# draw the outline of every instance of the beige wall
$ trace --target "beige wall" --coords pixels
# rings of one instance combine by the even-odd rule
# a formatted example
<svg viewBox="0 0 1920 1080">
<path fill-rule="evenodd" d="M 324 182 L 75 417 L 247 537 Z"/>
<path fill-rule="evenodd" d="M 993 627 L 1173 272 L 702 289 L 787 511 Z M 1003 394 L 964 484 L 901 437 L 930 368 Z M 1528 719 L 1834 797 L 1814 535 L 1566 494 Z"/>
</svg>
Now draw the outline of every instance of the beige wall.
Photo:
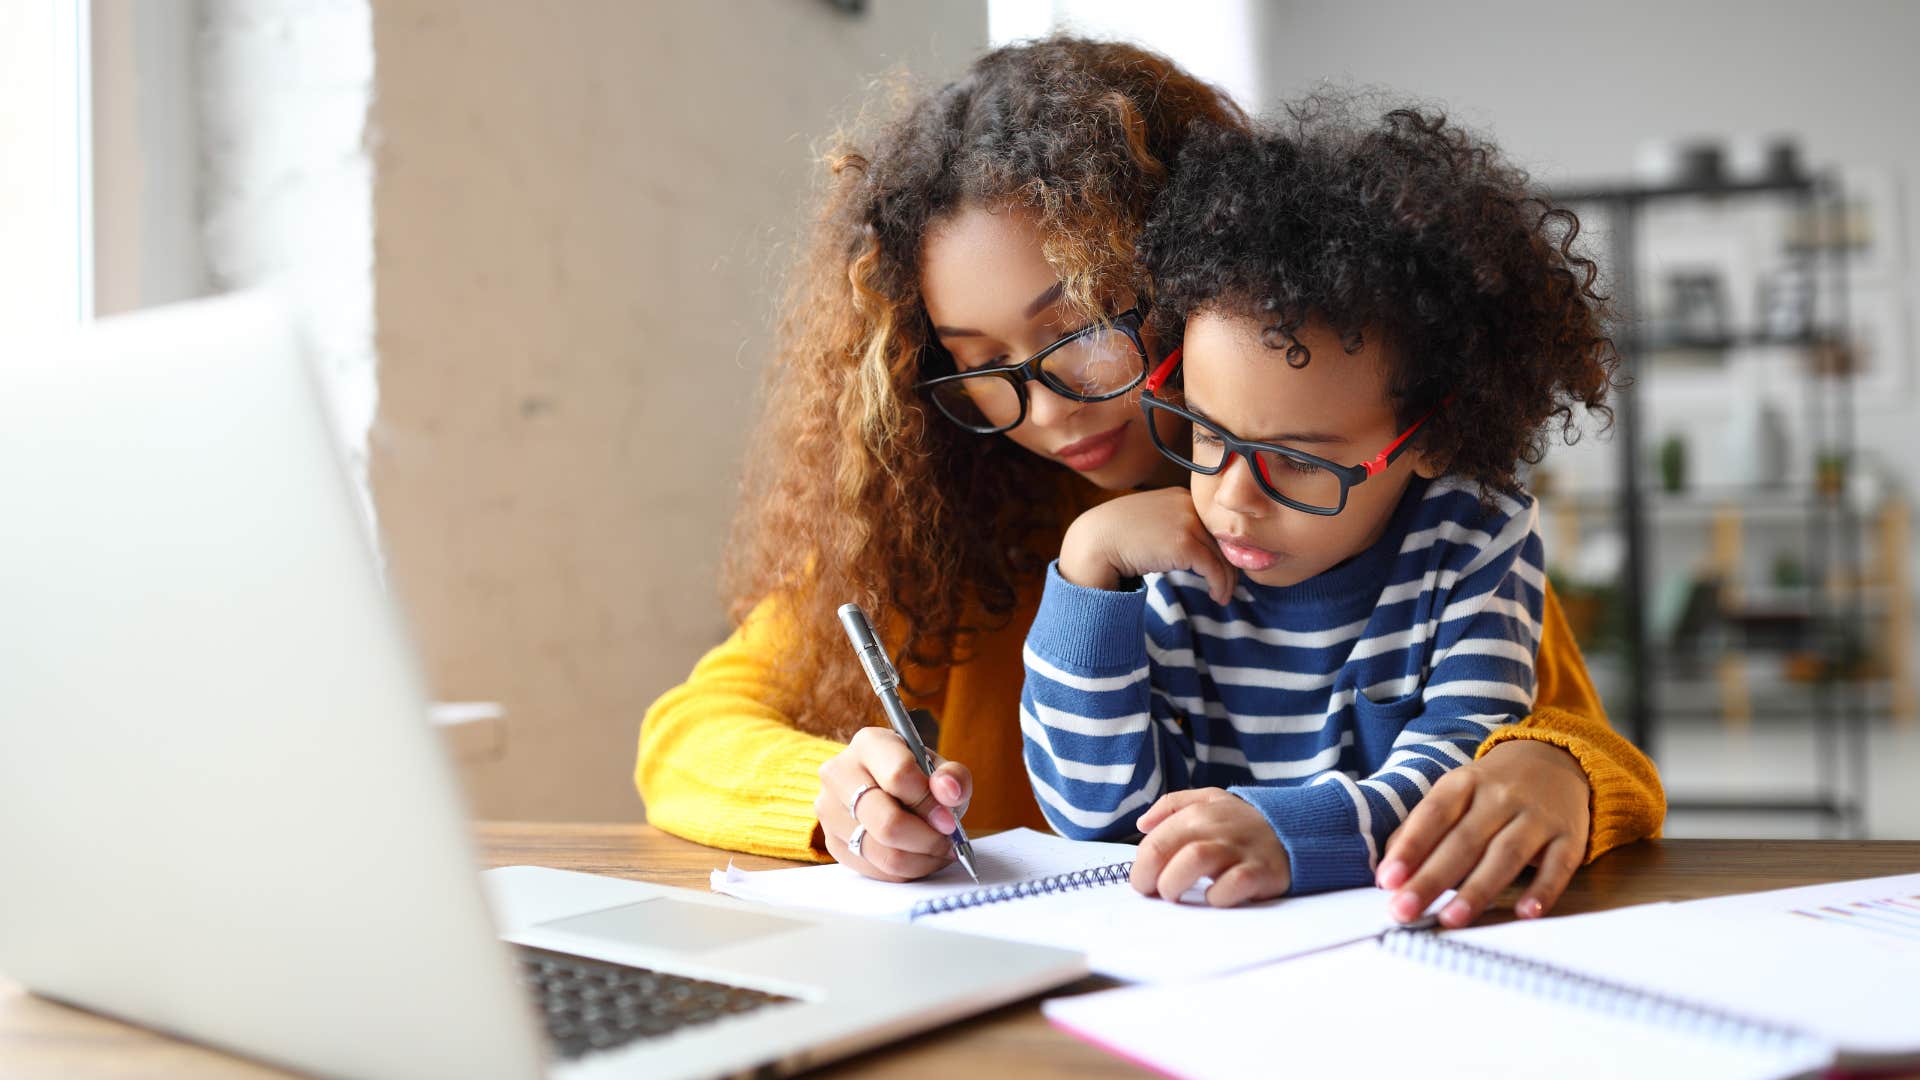
<svg viewBox="0 0 1920 1080">
<path fill-rule="evenodd" d="M 950 77 L 985 44 L 983 1 L 874 0 L 865 16 L 846 16 L 821 0 L 524 3 L 378 0 L 374 5 L 375 290 L 381 409 L 371 437 L 372 478 L 394 586 L 410 610 L 438 698 L 500 701 L 509 710 L 505 756 L 469 769 L 477 813 L 493 817 L 630 819 L 641 813 L 630 779 L 637 724 L 647 704 L 727 632 L 714 582 L 738 470 L 733 442 L 747 426 L 767 347 L 770 301 L 812 177 L 810 147 L 879 72 L 904 61 L 918 74 Z"/>
</svg>

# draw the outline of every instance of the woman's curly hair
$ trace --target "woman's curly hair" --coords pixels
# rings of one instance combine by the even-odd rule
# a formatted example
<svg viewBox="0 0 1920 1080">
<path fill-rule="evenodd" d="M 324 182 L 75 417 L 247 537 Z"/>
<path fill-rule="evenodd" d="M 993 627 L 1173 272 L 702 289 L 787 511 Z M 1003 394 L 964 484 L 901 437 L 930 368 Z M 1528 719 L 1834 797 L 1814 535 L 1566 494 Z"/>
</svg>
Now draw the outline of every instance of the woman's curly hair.
<svg viewBox="0 0 1920 1080">
<path fill-rule="evenodd" d="M 1178 341 L 1188 316 L 1206 310 L 1262 320 L 1262 340 L 1297 368 L 1312 358 L 1294 333 L 1311 319 L 1331 327 L 1351 354 L 1376 335 L 1393 365 L 1390 391 L 1403 426 L 1451 394 L 1452 402 L 1421 428 L 1419 445 L 1453 474 L 1479 483 L 1486 492 L 1517 492 L 1519 463 L 1541 460 L 1553 419 L 1569 442 L 1578 438 L 1575 403 L 1612 422 L 1606 403 L 1619 359 L 1605 328 L 1609 304 L 1596 289 L 1597 265 L 1577 249 L 1578 218 L 1544 198 L 1492 143 L 1419 108 L 1394 108 L 1375 123 L 1350 120 L 1365 99 L 1322 94 L 1294 106 L 1276 123 L 1194 132 L 1138 246 L 1141 262 L 1154 281 L 1156 327 L 1163 342 Z"/>
<path fill-rule="evenodd" d="M 989 51 L 956 82 L 905 101 L 867 134 L 844 133 L 824 159 L 829 173 L 812 236 L 794 273 L 764 420 L 758 428 L 727 562 L 725 587 L 736 624 L 774 595 L 789 609 L 798 635 L 781 661 L 793 699 L 771 702 L 807 731 L 844 738 L 870 710 L 863 679 L 834 616 L 839 604 L 856 601 L 874 616 L 914 693 L 934 692 L 949 666 L 967 659 L 970 634 L 1006 623 L 1022 584 L 1036 580 L 1064 528 L 1076 477 L 1005 439 L 969 434 L 929 409 L 912 385 L 941 359 L 920 297 L 920 252 L 929 229 L 968 205 L 1023 207 L 1034 215 L 1069 306 L 1090 319 L 1122 291 L 1144 294 L 1134 242 L 1188 132 L 1199 124 L 1232 128 L 1247 122 L 1229 98 L 1159 55 L 1133 46 L 1058 37 Z"/>
</svg>

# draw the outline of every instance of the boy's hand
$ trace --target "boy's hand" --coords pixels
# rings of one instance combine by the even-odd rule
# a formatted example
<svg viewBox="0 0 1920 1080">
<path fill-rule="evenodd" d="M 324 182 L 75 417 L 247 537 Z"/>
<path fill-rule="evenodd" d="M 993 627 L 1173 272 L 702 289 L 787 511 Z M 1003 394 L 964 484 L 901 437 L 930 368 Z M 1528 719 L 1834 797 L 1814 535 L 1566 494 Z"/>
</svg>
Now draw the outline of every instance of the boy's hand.
<svg viewBox="0 0 1920 1080">
<path fill-rule="evenodd" d="M 1190 494 L 1183 488 L 1169 488 L 1119 497 L 1079 516 L 1066 533 L 1059 558 L 1059 574 L 1071 583 L 1092 588 L 1114 590 L 1122 578 L 1172 570 L 1191 570 L 1206 579 L 1211 599 L 1224 606 L 1231 598 L 1236 572 L 1225 559 L 1193 509 Z"/>
<path fill-rule="evenodd" d="M 1389 903 L 1391 914 L 1404 923 L 1416 918 L 1448 887 L 1458 886 L 1457 897 L 1439 913 L 1443 925 L 1460 928 L 1473 920 L 1529 864 L 1539 867 L 1534 879 L 1514 908 L 1523 919 L 1541 916 L 1557 901 L 1584 857 L 1589 841 L 1589 783 L 1581 766 L 1568 751 L 1544 742 L 1516 740 L 1500 744 L 1478 760 L 1446 774 L 1391 837 L 1376 878 L 1380 887 L 1398 890 Z"/>
<path fill-rule="evenodd" d="M 1138 821 L 1144 834 L 1131 874 L 1132 887 L 1144 894 L 1176 901 L 1203 876 L 1214 879 L 1205 896 L 1209 906 L 1226 907 L 1283 895 L 1290 886 L 1290 865 L 1285 849 L 1265 818 L 1250 804 L 1222 789 L 1208 788 L 1174 792 L 1160 798 Z"/>
</svg>

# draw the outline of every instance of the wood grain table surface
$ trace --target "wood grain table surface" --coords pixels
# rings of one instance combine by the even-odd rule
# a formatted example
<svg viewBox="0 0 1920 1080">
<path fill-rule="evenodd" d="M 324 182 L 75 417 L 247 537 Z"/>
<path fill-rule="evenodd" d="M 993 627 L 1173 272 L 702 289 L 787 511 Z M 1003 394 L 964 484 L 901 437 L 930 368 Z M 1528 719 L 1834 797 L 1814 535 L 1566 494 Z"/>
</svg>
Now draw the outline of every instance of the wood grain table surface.
<svg viewBox="0 0 1920 1080">
<path fill-rule="evenodd" d="M 1574 914 L 1661 900 L 1679 900 L 1920 871 L 1920 842 L 1715 840 L 1647 840 L 1611 852 L 1577 874 L 1555 914 Z M 277 1077 L 284 1073 L 38 998 L 0 977 L 0 1078 L 193 1078 L 199 1080 Z M 917 1077 L 1140 1076 L 1146 1073 L 1046 1025 L 1035 1001 L 1026 1001 L 829 1067 L 814 1075 L 841 1077 L 909 1075 Z M 642 824 L 483 823 L 476 828 L 482 866 L 542 865 L 704 890 L 709 872 L 731 859 L 744 870 L 794 865 L 765 857 L 734 855 L 681 840 Z M 1111 985 L 1098 979 L 1070 988 L 1069 992 Z"/>
</svg>

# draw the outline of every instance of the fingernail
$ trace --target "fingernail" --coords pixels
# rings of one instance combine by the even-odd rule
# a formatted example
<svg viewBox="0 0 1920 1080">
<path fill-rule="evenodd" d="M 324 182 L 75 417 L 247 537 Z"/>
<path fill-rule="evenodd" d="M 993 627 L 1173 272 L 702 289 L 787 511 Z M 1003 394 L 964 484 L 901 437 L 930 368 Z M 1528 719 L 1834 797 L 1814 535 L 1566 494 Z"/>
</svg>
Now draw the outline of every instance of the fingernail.
<svg viewBox="0 0 1920 1080">
<path fill-rule="evenodd" d="M 1387 889 L 1396 889 L 1403 885 L 1409 875 L 1409 868 L 1403 860 L 1391 859 L 1380 866 L 1377 873 L 1376 882 L 1379 887 Z"/>
<path fill-rule="evenodd" d="M 954 830 L 956 824 L 952 812 L 944 806 L 939 806 L 929 813 L 928 818 L 929 824 L 942 834 L 951 834 Z"/>
<path fill-rule="evenodd" d="M 1544 913 L 1544 905 L 1538 898 L 1526 897 L 1516 907 L 1516 913 L 1522 918 L 1538 918 Z"/>
<path fill-rule="evenodd" d="M 1457 928 L 1465 925 L 1471 920 L 1472 914 L 1470 907 L 1463 901 L 1456 899 L 1448 904 L 1441 913 L 1440 918 L 1441 922 L 1451 928 Z"/>
<path fill-rule="evenodd" d="M 1421 913 L 1421 906 L 1418 895 L 1408 892 L 1403 892 L 1395 895 L 1390 902 L 1390 914 L 1399 922 L 1410 922 L 1419 917 Z"/>
</svg>

